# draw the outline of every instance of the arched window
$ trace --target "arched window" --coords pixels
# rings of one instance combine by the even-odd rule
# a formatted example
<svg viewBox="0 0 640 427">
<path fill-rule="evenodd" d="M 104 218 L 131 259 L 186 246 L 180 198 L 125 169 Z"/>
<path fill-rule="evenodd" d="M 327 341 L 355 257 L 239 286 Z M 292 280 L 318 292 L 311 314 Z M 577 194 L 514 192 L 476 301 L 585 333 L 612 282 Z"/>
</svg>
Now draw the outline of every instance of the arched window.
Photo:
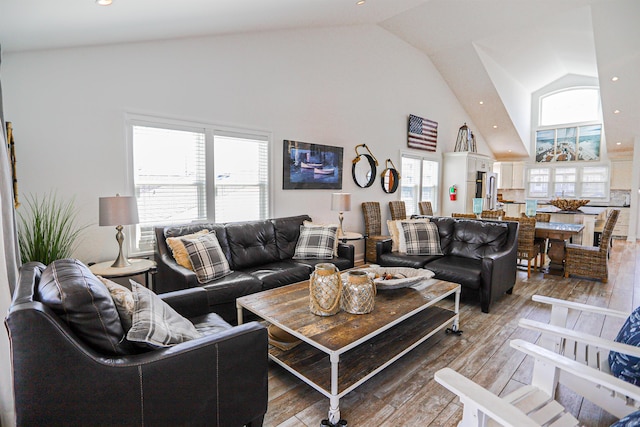
<svg viewBox="0 0 640 427">
<path fill-rule="evenodd" d="M 550 126 L 573 123 L 591 122 L 600 120 L 600 103 L 599 90 L 596 88 L 572 88 L 551 93 L 540 98 L 540 103 L 539 126 Z"/>
</svg>

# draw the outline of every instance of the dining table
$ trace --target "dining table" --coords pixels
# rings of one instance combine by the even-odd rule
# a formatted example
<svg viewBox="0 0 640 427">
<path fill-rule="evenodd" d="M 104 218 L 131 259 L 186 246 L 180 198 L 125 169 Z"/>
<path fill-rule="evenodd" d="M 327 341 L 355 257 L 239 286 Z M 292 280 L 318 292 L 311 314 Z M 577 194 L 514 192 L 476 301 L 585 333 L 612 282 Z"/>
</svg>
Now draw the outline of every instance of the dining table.
<svg viewBox="0 0 640 427">
<path fill-rule="evenodd" d="M 566 242 L 575 236 L 579 236 L 582 232 L 585 224 L 557 222 L 543 222 L 537 221 L 535 227 L 535 238 L 546 239 L 546 255 L 550 258 L 549 266 L 545 268 L 545 273 L 554 274 L 561 274 L 564 272 L 565 252 Z"/>
</svg>

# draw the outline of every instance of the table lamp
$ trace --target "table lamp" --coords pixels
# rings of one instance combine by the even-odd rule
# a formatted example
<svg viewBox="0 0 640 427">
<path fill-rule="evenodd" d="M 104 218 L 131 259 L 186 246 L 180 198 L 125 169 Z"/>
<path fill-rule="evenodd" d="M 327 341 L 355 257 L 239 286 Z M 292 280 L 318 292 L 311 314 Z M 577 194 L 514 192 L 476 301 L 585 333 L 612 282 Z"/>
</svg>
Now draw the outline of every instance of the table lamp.
<svg viewBox="0 0 640 427">
<path fill-rule="evenodd" d="M 335 211 L 339 211 L 339 225 L 338 236 L 344 236 L 343 223 L 343 215 L 344 211 L 350 211 L 351 203 L 351 193 L 332 193 L 332 203 L 331 210 Z"/>
<path fill-rule="evenodd" d="M 114 197 L 103 197 L 99 198 L 99 226 L 111 226 L 115 225 L 117 230 L 116 239 L 119 245 L 119 255 L 111 266 L 119 268 L 128 266 L 132 264 L 123 256 L 122 245 L 124 240 L 123 225 L 135 224 L 139 222 L 137 203 L 136 198 L 132 196 L 121 196 L 118 194 Z"/>
</svg>

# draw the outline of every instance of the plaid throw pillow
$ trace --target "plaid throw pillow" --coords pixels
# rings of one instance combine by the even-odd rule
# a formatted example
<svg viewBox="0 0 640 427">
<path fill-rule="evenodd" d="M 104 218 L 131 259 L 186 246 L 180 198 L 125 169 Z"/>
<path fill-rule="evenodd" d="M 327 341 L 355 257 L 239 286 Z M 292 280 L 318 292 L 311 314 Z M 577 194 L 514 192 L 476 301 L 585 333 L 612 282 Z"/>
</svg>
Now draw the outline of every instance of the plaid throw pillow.
<svg viewBox="0 0 640 427">
<path fill-rule="evenodd" d="M 135 304 L 132 319 L 132 325 L 127 335 L 127 340 L 141 343 L 150 348 L 167 347 L 203 336 L 195 328 L 193 324 L 174 310 L 153 292 L 130 279 Z"/>
<path fill-rule="evenodd" d="M 293 259 L 302 259 L 306 258 L 321 259 L 329 259 L 333 258 L 335 242 L 337 238 L 337 227 L 332 226 L 324 227 L 310 227 L 300 226 L 300 235 L 295 250 Z"/>
<path fill-rule="evenodd" d="M 401 222 L 406 242 L 407 250 L 407 255 L 443 255 L 440 244 L 438 229 L 434 223 L 426 222 L 419 222 L 413 223 Z"/>
<path fill-rule="evenodd" d="M 194 239 L 183 239 L 183 241 L 199 283 L 204 284 L 210 281 L 227 275 L 232 272 L 214 231 Z"/>
</svg>

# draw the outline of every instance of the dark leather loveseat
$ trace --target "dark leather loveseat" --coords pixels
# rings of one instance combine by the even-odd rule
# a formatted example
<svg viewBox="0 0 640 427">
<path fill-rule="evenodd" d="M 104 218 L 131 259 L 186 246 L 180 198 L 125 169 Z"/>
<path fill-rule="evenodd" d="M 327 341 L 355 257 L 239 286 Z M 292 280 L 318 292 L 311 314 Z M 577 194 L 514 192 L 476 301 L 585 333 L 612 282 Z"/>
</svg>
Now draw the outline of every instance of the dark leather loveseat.
<svg viewBox="0 0 640 427">
<path fill-rule="evenodd" d="M 265 327 L 254 321 L 240 326 L 230 326 L 209 310 L 205 291 L 199 288 L 165 294 L 161 299 L 194 323 L 209 321 L 204 336 L 164 348 L 125 351 L 124 343 L 134 346 L 124 338 L 116 342 L 118 351 L 106 351 L 95 344 L 104 337 L 122 336 L 122 325 L 110 294 L 86 266 L 76 260 L 56 260 L 54 272 L 38 262 L 23 264 L 5 324 L 9 333 L 13 374 L 17 426 L 158 426 L 201 425 L 226 427 L 261 426 L 268 402 L 268 379 L 267 332 Z M 53 277 L 64 286 L 54 284 Z"/>
<path fill-rule="evenodd" d="M 338 255 L 329 260 L 325 259 L 292 259 L 300 233 L 300 228 L 304 221 L 312 221 L 308 214 L 290 217 L 242 222 L 218 223 L 192 223 L 184 225 L 163 226 L 155 227 L 156 246 L 155 253 L 157 272 L 155 279 L 155 292 L 160 293 L 189 288 L 200 287 L 206 290 L 211 311 L 220 315 L 229 322 L 237 323 L 235 300 L 239 297 L 309 279 L 310 275 L 317 263 L 330 262 L 336 265 L 340 271 L 354 267 L 354 246 L 340 243 L 337 249 Z M 165 240 L 170 237 L 176 237 L 197 232 L 204 229 L 215 232 L 223 252 L 229 263 L 232 273 L 205 284 L 200 284 L 194 272 L 180 265 L 176 262 Z"/>
<path fill-rule="evenodd" d="M 377 242 L 377 263 L 382 266 L 396 266 L 428 269 L 434 272 L 436 278 L 461 284 L 463 289 L 472 289 L 479 292 L 482 312 L 488 313 L 491 304 L 505 293 L 511 293 L 516 280 L 518 222 L 461 219 L 446 217 L 428 217 L 430 221 L 437 225 L 443 255 L 409 255 L 392 251 L 392 239 Z"/>
</svg>

